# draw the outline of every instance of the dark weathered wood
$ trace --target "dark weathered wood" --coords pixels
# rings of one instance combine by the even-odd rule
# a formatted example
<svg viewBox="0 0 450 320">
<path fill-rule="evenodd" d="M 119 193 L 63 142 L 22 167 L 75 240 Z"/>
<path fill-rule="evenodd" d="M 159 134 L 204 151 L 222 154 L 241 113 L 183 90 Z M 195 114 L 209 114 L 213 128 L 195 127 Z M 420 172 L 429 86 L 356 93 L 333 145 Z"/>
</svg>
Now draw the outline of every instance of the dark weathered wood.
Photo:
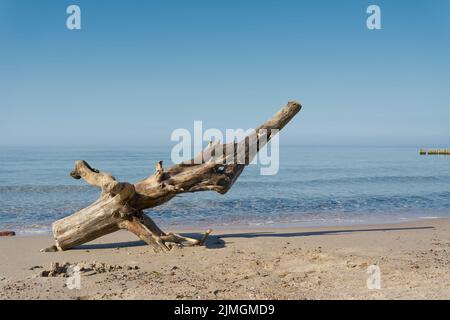
<svg viewBox="0 0 450 320">
<path fill-rule="evenodd" d="M 13 231 L 0 231 L 0 236 L 14 236 L 17 234 Z"/>
<path fill-rule="evenodd" d="M 134 184 L 119 182 L 109 173 L 105 173 L 93 168 L 85 161 L 77 161 L 71 176 L 76 179 L 83 179 L 90 184 L 99 187 L 102 191 L 99 199 L 89 206 L 71 215 L 53 223 L 52 227 L 57 250 L 66 250 L 120 229 L 128 230 L 150 245 L 157 251 L 168 251 L 171 247 L 170 243 L 188 245 L 201 245 L 212 230 L 207 231 L 203 239 L 199 240 L 183 237 L 176 234 L 163 232 L 143 210 L 158 206 L 168 201 L 177 195 L 183 193 L 205 191 L 215 191 L 224 195 L 232 186 L 244 169 L 253 159 L 256 153 L 252 154 L 251 150 L 259 151 L 272 137 L 272 130 L 280 130 L 301 110 L 301 105 L 296 102 L 290 102 L 271 118 L 255 130 L 255 132 L 238 143 L 233 147 L 244 148 L 245 152 L 245 161 L 240 164 L 236 161 L 238 154 L 215 154 L 214 150 L 226 150 L 227 144 L 220 145 L 212 143 L 198 155 L 191 160 L 165 169 L 161 160 L 157 163 L 155 173 L 141 181 Z M 45 251 L 53 251 L 54 247 L 50 247 Z M 261 139 L 264 135 L 268 139 Z"/>
</svg>

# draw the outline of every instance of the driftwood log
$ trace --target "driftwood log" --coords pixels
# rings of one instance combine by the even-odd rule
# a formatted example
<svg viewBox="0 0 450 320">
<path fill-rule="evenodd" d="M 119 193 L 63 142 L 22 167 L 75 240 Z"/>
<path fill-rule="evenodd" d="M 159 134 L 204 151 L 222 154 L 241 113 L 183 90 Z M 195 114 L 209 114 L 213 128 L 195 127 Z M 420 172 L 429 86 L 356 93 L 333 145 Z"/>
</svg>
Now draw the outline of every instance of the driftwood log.
<svg viewBox="0 0 450 320">
<path fill-rule="evenodd" d="M 171 233 L 164 233 L 143 210 L 161 205 L 177 195 L 183 193 L 203 191 L 215 191 L 224 195 L 232 186 L 236 180 L 261 148 L 299 112 L 301 105 L 296 102 L 289 102 L 287 105 L 243 140 L 239 142 L 232 142 L 227 144 L 211 143 L 198 155 L 189 161 L 177 164 L 167 169 L 163 168 L 162 161 L 158 162 L 154 174 L 134 184 L 117 181 L 111 174 L 102 172 L 93 168 L 84 160 L 77 161 L 74 170 L 69 174 L 76 179 L 84 179 L 87 183 L 101 188 L 101 194 L 98 200 L 87 207 L 71 215 L 53 223 L 52 230 L 56 244 L 42 251 L 61 251 L 69 249 L 93 240 L 107 234 L 123 229 L 130 231 L 158 251 L 169 251 L 173 244 L 184 245 L 202 245 L 212 230 L 207 231 L 202 239 L 194 239 Z M 237 161 L 238 155 L 236 150 L 245 150 L 245 161 Z M 229 154 L 216 150 L 226 150 L 230 145 L 234 148 L 235 152 Z"/>
</svg>

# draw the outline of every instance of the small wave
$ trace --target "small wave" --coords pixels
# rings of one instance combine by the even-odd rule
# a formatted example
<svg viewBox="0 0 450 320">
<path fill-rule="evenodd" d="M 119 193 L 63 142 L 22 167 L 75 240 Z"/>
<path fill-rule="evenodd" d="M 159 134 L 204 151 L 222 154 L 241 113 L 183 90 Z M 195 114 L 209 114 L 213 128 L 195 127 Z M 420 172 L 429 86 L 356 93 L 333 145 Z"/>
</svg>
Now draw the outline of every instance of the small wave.
<svg viewBox="0 0 450 320">
<path fill-rule="evenodd" d="M 270 181 L 271 186 L 285 186 L 287 182 L 291 186 L 302 186 L 331 185 L 347 185 L 354 184 L 387 183 L 414 183 L 437 182 L 441 181 L 446 182 L 450 181 L 450 176 L 363 176 L 359 177 L 326 178 L 314 179 L 304 179 L 281 181 Z M 239 182 L 240 185 L 247 186 L 251 186 L 262 182 L 259 180 L 244 180 Z"/>
<path fill-rule="evenodd" d="M 91 191 L 96 188 L 88 185 L 12 185 L 10 186 L 0 186 L 0 193 L 55 193 L 76 192 L 84 192 Z"/>
<path fill-rule="evenodd" d="M 417 207 L 441 207 L 450 208 L 450 192 L 434 192 L 436 193 L 401 195 L 377 195 L 357 194 L 350 196 L 305 196 L 293 198 L 287 197 L 253 197 L 245 199 L 199 199 L 195 201 L 183 198 L 177 198 L 172 201 L 160 207 L 155 208 L 151 211 L 170 211 L 176 209 L 178 212 L 185 211 L 193 212 L 206 210 L 211 212 L 222 209 L 226 211 L 237 209 L 247 210 L 257 208 L 267 212 L 278 211 L 284 211 L 292 209 L 304 209 L 304 211 L 314 212 L 323 209 L 333 209 L 340 208 L 344 209 L 359 208 L 367 208 L 390 207 L 394 208 Z"/>
<path fill-rule="evenodd" d="M 440 216 L 421 216 L 416 218 L 420 219 L 438 219 L 443 217 Z"/>
</svg>

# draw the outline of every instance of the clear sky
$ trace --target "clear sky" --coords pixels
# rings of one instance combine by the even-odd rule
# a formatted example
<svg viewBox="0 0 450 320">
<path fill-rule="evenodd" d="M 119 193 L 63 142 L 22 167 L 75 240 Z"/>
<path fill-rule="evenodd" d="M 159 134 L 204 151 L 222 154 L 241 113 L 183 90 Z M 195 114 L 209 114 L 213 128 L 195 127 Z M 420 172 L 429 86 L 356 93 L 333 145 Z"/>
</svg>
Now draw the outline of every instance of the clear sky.
<svg viewBox="0 0 450 320">
<path fill-rule="evenodd" d="M 304 106 L 302 112 L 281 135 L 281 142 L 301 145 L 450 146 L 450 0 L 333 1 L 313 0 L 178 0 L 124 1 L 0 0 L 0 145 L 170 144 L 170 133 L 177 128 L 192 129 L 194 120 L 203 120 L 205 128 L 247 128 L 257 126 L 289 100 L 299 100 Z M 66 7 L 71 4 L 80 5 L 82 30 L 66 29 Z M 367 6 L 374 3 L 381 7 L 382 30 L 367 30 Z"/>
</svg>

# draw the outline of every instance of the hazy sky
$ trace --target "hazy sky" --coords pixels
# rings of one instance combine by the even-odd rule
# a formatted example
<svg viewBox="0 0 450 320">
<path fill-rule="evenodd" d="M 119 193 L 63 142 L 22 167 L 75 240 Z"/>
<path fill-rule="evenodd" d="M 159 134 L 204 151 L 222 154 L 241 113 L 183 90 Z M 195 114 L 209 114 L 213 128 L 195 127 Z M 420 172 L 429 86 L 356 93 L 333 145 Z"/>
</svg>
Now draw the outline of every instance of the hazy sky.
<svg viewBox="0 0 450 320">
<path fill-rule="evenodd" d="M 205 128 L 247 128 L 257 126 L 290 100 L 298 100 L 305 106 L 301 113 L 282 134 L 281 142 L 306 145 L 378 145 L 449 146 L 450 139 L 450 0 L 418 1 L 362 1 L 196 0 L 120 1 L 0 0 L 0 145 L 169 144 L 171 131 L 177 128 L 192 129 L 194 120 L 203 120 Z M 367 8 L 371 4 L 380 5 L 382 12 L 382 30 L 369 31 L 366 26 Z M 66 7 L 75 3 L 81 7 L 82 30 L 66 29 Z"/>
</svg>

